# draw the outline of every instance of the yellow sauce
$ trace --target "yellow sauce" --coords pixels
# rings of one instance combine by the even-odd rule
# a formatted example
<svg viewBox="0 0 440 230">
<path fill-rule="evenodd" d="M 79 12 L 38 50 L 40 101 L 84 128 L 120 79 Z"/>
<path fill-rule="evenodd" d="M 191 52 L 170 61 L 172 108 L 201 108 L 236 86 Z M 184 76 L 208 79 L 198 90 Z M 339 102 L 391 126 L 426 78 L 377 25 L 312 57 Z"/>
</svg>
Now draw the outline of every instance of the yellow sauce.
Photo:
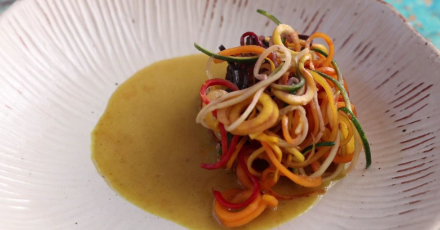
<svg viewBox="0 0 440 230">
<path fill-rule="evenodd" d="M 196 115 L 200 109 L 199 88 L 206 79 L 205 68 L 207 57 L 203 55 L 193 55 L 158 62 L 140 71 L 121 85 L 111 97 L 107 108 L 92 133 L 92 158 L 99 172 L 113 189 L 130 202 L 146 211 L 191 229 L 224 229 L 213 216 L 213 202 L 212 187 L 221 190 L 240 187 L 233 171 L 220 170 L 205 170 L 199 167 L 202 162 L 213 163 L 216 155 L 215 144 L 205 128 L 195 122 Z M 265 210 L 263 214 L 246 226 L 247 229 L 268 229 L 292 219 L 310 208 L 319 199 L 318 194 L 307 197 L 288 201 L 281 201 L 276 210 Z M 298 194 L 308 190 L 294 185 L 289 182 L 287 187 L 282 185 L 278 191 L 288 194 Z M 211 70 L 215 78 L 225 76 L 226 64 L 212 65 Z"/>
</svg>

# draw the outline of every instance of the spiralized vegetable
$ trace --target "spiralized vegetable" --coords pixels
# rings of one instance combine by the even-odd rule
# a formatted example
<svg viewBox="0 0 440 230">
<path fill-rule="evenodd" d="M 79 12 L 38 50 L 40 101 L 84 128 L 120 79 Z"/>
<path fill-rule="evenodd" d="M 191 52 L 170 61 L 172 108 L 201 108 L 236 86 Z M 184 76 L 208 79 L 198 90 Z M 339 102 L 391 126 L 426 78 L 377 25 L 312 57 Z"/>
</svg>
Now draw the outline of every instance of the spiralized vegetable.
<svg viewBox="0 0 440 230">
<path fill-rule="evenodd" d="M 240 38 L 240 46 L 227 49 L 222 45 L 219 54 L 209 51 L 195 44 L 196 48 L 210 56 L 206 68 L 208 79 L 202 86 L 200 94 L 202 101 L 202 107 L 196 118 L 196 122 L 208 128 L 219 140 L 222 150 L 218 162 L 211 164 L 201 164 L 204 169 L 226 168 L 235 171 L 242 188 L 226 190 L 221 192 L 214 190 L 215 201 L 214 210 L 218 220 L 226 227 L 236 227 L 244 225 L 255 219 L 269 207 L 277 207 L 280 200 L 300 199 L 305 196 L 323 193 L 322 184 L 341 177 L 354 169 L 358 161 L 363 146 L 365 152 L 367 167 L 371 164 L 371 155 L 368 141 L 362 128 L 356 117 L 356 111 L 348 96 L 348 87 L 337 64 L 333 58 L 335 53 L 333 42 L 328 35 L 318 32 L 308 36 L 299 34 L 290 26 L 282 23 L 272 15 L 262 10 L 257 11 L 277 23 L 271 37 L 259 36 L 252 32 L 246 32 Z M 273 189 L 281 177 L 286 177 L 294 184 L 315 189 L 305 194 L 288 195 L 279 194 Z M 229 65 L 226 80 L 213 78 L 209 71 L 210 64 L 227 61 Z M 322 38 L 327 46 L 311 43 L 314 38 Z"/>
</svg>

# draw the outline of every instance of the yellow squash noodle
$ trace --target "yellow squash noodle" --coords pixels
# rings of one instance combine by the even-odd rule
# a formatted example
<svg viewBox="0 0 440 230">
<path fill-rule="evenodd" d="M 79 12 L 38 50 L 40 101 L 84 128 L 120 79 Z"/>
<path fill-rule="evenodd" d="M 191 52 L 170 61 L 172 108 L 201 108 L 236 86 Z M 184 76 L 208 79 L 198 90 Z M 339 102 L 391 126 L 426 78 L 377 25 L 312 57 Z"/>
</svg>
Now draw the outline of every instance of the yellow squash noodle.
<svg viewBox="0 0 440 230">
<path fill-rule="evenodd" d="M 294 55 L 295 55 L 300 51 L 301 47 L 299 41 L 298 33 L 291 27 L 289 25 L 283 24 L 281 24 L 277 26 L 273 32 L 272 36 L 273 42 L 276 45 L 284 45 L 282 41 L 281 36 L 284 34 L 288 35 L 289 37 L 293 42 L 295 51 L 289 50 L 293 56 Z"/>
<path fill-rule="evenodd" d="M 298 65 L 301 72 L 304 77 L 306 82 L 307 90 L 305 94 L 300 96 L 294 95 L 281 90 L 273 90 L 273 94 L 278 98 L 286 103 L 290 104 L 291 105 L 305 105 L 311 101 L 316 91 L 316 88 L 315 83 L 311 75 L 308 71 L 305 70 L 304 65 L 305 62 L 311 59 L 311 55 L 309 54 L 303 57 L 300 61 Z"/>
<path fill-rule="evenodd" d="M 275 124 L 277 120 L 279 115 L 279 111 L 277 106 L 275 102 L 266 93 L 262 93 L 258 101 L 258 103 L 262 106 L 262 110 L 260 110 L 258 115 L 254 118 L 244 121 L 234 130 L 230 132 L 235 135 L 249 135 L 249 134 L 262 132 L 267 129 L 271 127 Z M 218 120 L 224 124 L 230 124 L 238 119 L 244 109 L 248 106 L 251 98 L 241 102 L 230 107 L 218 110 Z"/>
</svg>

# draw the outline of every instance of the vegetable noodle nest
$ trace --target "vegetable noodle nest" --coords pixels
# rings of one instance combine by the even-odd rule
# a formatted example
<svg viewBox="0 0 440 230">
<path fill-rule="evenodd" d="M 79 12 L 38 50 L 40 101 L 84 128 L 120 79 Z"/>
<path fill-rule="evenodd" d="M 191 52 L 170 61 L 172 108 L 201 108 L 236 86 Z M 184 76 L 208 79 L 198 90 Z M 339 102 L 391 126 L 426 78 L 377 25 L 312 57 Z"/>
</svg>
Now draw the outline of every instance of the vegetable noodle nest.
<svg viewBox="0 0 440 230">
<path fill-rule="evenodd" d="M 345 175 L 355 168 L 363 147 L 366 158 L 366 167 L 370 167 L 371 161 L 369 144 L 356 116 L 355 107 L 350 101 L 347 85 L 337 64 L 333 59 L 335 50 L 332 40 L 327 34 L 317 32 L 310 35 L 300 35 L 290 26 L 282 23 L 273 16 L 262 10 L 257 10 L 278 24 L 270 37 L 258 36 L 252 32 L 246 32 L 241 37 L 240 46 L 227 49 L 220 45 L 220 52 L 216 53 L 207 50 L 195 44 L 196 49 L 210 56 L 206 68 L 206 72 L 209 79 L 203 83 L 200 92 L 202 107 L 196 118 L 196 122 L 209 129 L 221 148 L 218 161 L 212 164 L 203 163 L 201 167 L 209 170 L 225 168 L 229 170 L 234 170 L 242 187 L 223 191 L 212 190 L 215 197 L 214 209 L 216 217 L 224 226 L 231 227 L 241 226 L 255 219 L 267 208 L 275 208 L 280 200 L 296 199 L 315 193 L 324 193 L 320 185 Z M 281 177 L 287 177 L 293 184 L 316 189 L 304 194 L 281 194 L 275 191 L 274 187 Z M 228 62 L 226 79 L 213 78 L 209 71 L 210 64 Z M 322 38 L 328 46 L 311 43 L 314 38 Z"/>
</svg>

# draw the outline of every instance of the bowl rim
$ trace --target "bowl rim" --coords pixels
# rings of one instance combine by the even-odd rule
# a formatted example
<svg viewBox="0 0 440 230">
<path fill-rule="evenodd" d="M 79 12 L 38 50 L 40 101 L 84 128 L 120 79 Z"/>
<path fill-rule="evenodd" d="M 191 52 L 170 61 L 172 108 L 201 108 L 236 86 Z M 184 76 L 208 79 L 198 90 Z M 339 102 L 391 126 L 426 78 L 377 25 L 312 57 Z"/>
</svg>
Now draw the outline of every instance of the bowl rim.
<svg viewBox="0 0 440 230">
<path fill-rule="evenodd" d="M 430 49 L 434 51 L 435 53 L 440 55 L 440 50 L 426 38 L 410 24 L 406 18 L 394 7 L 389 3 L 384 1 L 385 0 L 361 0 L 364 1 L 369 1 L 374 4 L 375 2 L 385 5 L 387 9 L 389 12 L 394 14 L 400 18 L 403 22 L 403 23 L 406 27 L 408 29 L 415 35 L 424 42 L 427 42 Z M 12 14 L 24 4 L 29 4 L 27 3 L 31 1 L 20 1 L 16 0 L 12 5 L 1 14 L 0 15 L 0 28 L 4 22 L 5 23 L 8 17 L 11 17 Z"/>
</svg>

